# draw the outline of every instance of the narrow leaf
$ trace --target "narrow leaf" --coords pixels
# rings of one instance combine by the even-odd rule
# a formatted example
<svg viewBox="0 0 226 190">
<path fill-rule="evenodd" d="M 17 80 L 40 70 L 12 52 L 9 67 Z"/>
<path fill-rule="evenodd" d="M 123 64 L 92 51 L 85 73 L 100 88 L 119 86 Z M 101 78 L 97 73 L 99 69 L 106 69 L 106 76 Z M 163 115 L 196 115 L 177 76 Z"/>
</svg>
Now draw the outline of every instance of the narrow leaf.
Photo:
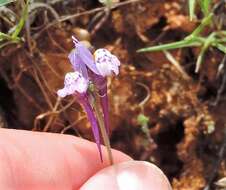
<svg viewBox="0 0 226 190">
<path fill-rule="evenodd" d="M 196 0 L 189 0 L 189 11 L 190 21 L 192 21 L 195 17 L 195 10 Z"/>
<path fill-rule="evenodd" d="M 204 15 L 207 16 L 209 13 L 210 3 L 211 5 L 212 0 L 201 0 L 200 3 L 201 9 Z"/>
<path fill-rule="evenodd" d="M 29 0 L 27 0 L 27 2 L 23 10 L 22 15 L 18 24 L 16 27 L 16 28 L 12 35 L 12 38 L 16 38 L 18 36 L 22 29 L 25 23 L 28 16 L 28 10 Z"/>
<path fill-rule="evenodd" d="M 209 46 L 212 44 L 215 39 L 215 37 L 216 33 L 211 33 L 206 39 L 204 44 L 203 45 L 203 46 L 199 55 L 197 59 L 195 72 L 197 72 L 195 73 L 199 72 L 200 67 L 202 63 L 204 55 Z"/>
<path fill-rule="evenodd" d="M 206 26 L 210 25 L 212 21 L 213 13 L 210 13 L 208 16 L 201 20 L 203 21 L 201 23 L 189 36 L 197 36 L 203 31 Z"/>
<path fill-rule="evenodd" d="M 0 7 L 6 5 L 15 1 L 17 0 L 0 0 Z"/>
<path fill-rule="evenodd" d="M 219 50 L 226 54 L 226 48 L 225 44 L 215 43 L 213 43 L 213 46 L 217 48 Z"/>
<path fill-rule="evenodd" d="M 162 51 L 167 50 L 180 48 L 187 47 L 196 46 L 200 46 L 201 44 L 201 43 L 190 39 L 188 40 L 184 40 L 176 42 L 160 45 L 155 46 L 151 47 L 143 48 L 138 50 L 137 52 L 147 52 Z"/>
<path fill-rule="evenodd" d="M 5 40 L 11 40 L 12 39 L 10 35 L 0 32 L 0 41 Z"/>
</svg>

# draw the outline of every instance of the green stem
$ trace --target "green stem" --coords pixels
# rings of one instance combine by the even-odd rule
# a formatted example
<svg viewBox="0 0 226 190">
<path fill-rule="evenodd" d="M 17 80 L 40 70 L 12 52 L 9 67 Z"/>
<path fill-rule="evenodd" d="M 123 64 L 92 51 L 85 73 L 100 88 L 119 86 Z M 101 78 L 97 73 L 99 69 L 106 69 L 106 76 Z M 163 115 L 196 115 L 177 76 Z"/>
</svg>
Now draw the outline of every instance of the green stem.
<svg viewBox="0 0 226 190">
<path fill-rule="evenodd" d="M 217 48 L 219 49 L 217 50 L 219 50 L 226 54 L 226 49 L 225 45 L 218 43 L 213 43 L 212 45 Z"/>
<path fill-rule="evenodd" d="M 203 46 L 199 55 L 197 59 L 196 65 L 196 69 L 195 72 L 197 73 L 199 71 L 201 64 L 203 60 L 204 55 L 209 46 L 214 42 L 216 33 L 215 34 L 214 32 L 210 34 L 205 40 Z"/>
<path fill-rule="evenodd" d="M 210 13 L 208 16 L 203 19 L 201 23 L 191 34 L 192 35 L 190 35 L 186 38 L 193 38 L 194 36 L 198 36 L 203 30 L 204 28 L 210 24 L 211 24 L 212 16 L 213 18 L 213 13 Z"/>
<path fill-rule="evenodd" d="M 28 11 L 29 1 L 31 0 L 27 0 L 26 4 L 24 6 L 22 13 L 22 15 L 19 22 L 16 27 L 15 31 L 13 32 L 12 37 L 14 39 L 16 39 L 19 34 L 23 28 L 25 23 L 28 16 Z"/>
<path fill-rule="evenodd" d="M 196 0 L 189 0 L 189 11 L 190 21 L 192 21 L 195 16 L 195 10 Z"/>
<path fill-rule="evenodd" d="M 175 42 L 174 42 L 166 44 L 154 46 L 146 48 L 144 48 L 137 50 L 138 53 L 142 52 L 155 51 L 160 51 L 174 49 L 187 47 L 194 46 L 200 46 L 201 44 L 193 39 L 186 39 L 181 41 Z"/>
<path fill-rule="evenodd" d="M 111 165 L 113 165 L 114 162 L 113 159 L 110 143 L 108 135 L 104 124 L 103 115 L 101 111 L 100 111 L 101 109 L 99 101 L 98 93 L 95 91 L 94 90 L 95 96 L 95 100 L 93 104 L 94 108 L 97 118 L 97 121 L 98 119 L 100 129 L 104 143 L 107 149 L 109 160 Z"/>
<path fill-rule="evenodd" d="M 106 6 L 110 9 L 112 6 L 112 0 L 106 0 Z"/>
</svg>

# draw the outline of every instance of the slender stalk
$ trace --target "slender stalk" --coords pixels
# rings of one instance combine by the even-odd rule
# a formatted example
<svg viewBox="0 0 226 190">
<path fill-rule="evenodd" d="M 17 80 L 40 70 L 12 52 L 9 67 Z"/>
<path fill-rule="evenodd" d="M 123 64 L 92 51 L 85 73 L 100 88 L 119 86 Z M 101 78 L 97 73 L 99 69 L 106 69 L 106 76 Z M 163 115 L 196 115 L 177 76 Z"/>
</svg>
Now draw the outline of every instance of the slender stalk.
<svg viewBox="0 0 226 190">
<path fill-rule="evenodd" d="M 195 15 L 195 10 L 196 0 L 189 0 L 189 11 L 190 21 L 192 21 L 194 19 Z"/>
<path fill-rule="evenodd" d="M 193 33 L 188 36 L 192 38 L 193 36 L 197 36 L 202 32 L 205 27 L 211 24 L 213 16 L 213 13 L 211 13 L 203 19 L 201 23 L 193 32 L 191 32 Z"/>
<path fill-rule="evenodd" d="M 101 103 L 104 118 L 104 122 L 106 130 L 108 135 L 110 134 L 110 130 L 109 115 L 109 108 L 108 99 L 107 90 L 107 86 L 105 86 L 105 87 L 99 90 L 98 92 L 100 99 L 100 105 Z"/>
<path fill-rule="evenodd" d="M 98 94 L 98 93 L 95 89 L 94 94 L 95 92 L 94 96 L 95 94 L 95 100 L 93 104 L 97 119 L 98 120 L 100 129 L 104 143 L 107 149 L 110 165 L 113 165 L 114 162 L 113 159 L 110 143 L 109 139 L 105 126 L 102 112 L 99 110 L 101 110 Z"/>
<path fill-rule="evenodd" d="M 188 39 L 184 38 L 186 39 L 176 42 L 174 42 L 166 44 L 159 45 L 150 47 L 144 48 L 137 50 L 138 53 L 142 52 L 146 52 L 150 51 L 154 52 L 155 51 L 160 51 L 173 49 L 180 48 L 188 47 L 193 46 L 200 46 L 200 43 L 194 40 L 194 38 L 190 38 Z"/>
</svg>

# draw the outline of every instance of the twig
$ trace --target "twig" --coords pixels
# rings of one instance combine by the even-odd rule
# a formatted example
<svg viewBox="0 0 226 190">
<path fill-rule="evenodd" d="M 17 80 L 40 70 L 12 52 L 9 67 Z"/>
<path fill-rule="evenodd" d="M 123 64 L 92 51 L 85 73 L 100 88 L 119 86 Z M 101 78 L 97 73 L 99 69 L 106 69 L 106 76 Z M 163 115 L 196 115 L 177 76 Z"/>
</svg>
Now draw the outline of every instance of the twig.
<svg viewBox="0 0 226 190">
<path fill-rule="evenodd" d="M 172 55 L 171 53 L 166 50 L 163 51 L 166 57 L 170 62 L 171 64 L 172 62 L 172 64 L 180 73 L 184 79 L 189 80 L 190 78 L 188 75 L 183 69 L 178 62 Z"/>
<path fill-rule="evenodd" d="M 38 129 L 38 121 L 50 115 L 51 115 L 55 116 L 60 114 L 60 113 L 65 111 L 67 109 L 75 102 L 75 98 L 73 98 L 72 101 L 69 102 L 69 103 L 59 110 L 55 110 L 54 112 L 54 110 L 50 111 L 48 111 L 37 116 L 36 117 L 34 121 L 34 126 L 32 130 L 35 131 Z M 60 104 L 62 102 L 59 102 L 59 106 Z"/>
<path fill-rule="evenodd" d="M 32 57 L 33 55 L 32 40 L 31 38 L 30 23 L 30 18 L 28 17 L 25 24 L 26 33 L 27 41 L 28 49 L 31 55 Z"/>
<path fill-rule="evenodd" d="M 140 82 L 137 82 L 137 84 L 145 89 L 147 93 L 146 97 L 139 103 L 139 107 L 141 107 L 142 111 L 144 109 L 144 105 L 146 104 L 150 97 L 150 91 L 147 85 L 144 84 Z"/>
<path fill-rule="evenodd" d="M 34 39 L 37 39 L 42 33 L 43 32 L 47 29 L 61 22 L 62 22 L 72 19 L 82 16 L 87 15 L 94 14 L 94 13 L 102 11 L 106 9 L 106 7 L 101 7 L 97 8 L 90 10 L 79 13 L 74 14 L 60 17 L 59 19 L 52 22 L 46 25 L 43 29 L 38 32 L 39 33 L 34 34 Z M 127 5 L 131 3 L 135 3 L 143 0 L 126 0 L 128 1 L 121 2 L 114 5 L 110 8 L 111 10 L 117 8 L 121 6 L 123 6 Z"/>
<path fill-rule="evenodd" d="M 20 80 L 22 76 L 22 75 L 24 72 L 30 70 L 28 69 L 32 69 L 32 66 L 22 67 L 22 68 L 16 76 L 15 73 L 15 69 L 12 68 L 16 68 L 15 67 L 14 63 L 11 68 L 12 72 L 13 84 L 10 85 L 10 88 L 13 89 L 13 88 L 17 88 L 24 97 L 39 110 L 41 111 L 43 110 L 41 106 L 32 98 L 20 84 Z M 19 65 L 23 65 L 23 63 L 21 63 L 21 60 L 19 56 L 18 59 L 17 57 L 18 63 Z M 8 79 L 8 81 L 7 80 L 9 86 L 10 83 Z"/>
<path fill-rule="evenodd" d="M 40 77 L 45 85 L 47 89 L 47 91 L 48 89 L 50 93 L 53 93 L 53 91 L 55 95 L 55 91 L 49 87 L 48 82 L 46 80 L 44 75 L 39 66 L 34 59 L 33 60 L 31 56 L 26 50 L 25 53 L 33 64 L 35 68 L 40 76 Z M 50 69 L 57 77 L 61 79 L 62 77 L 49 65 L 48 61 L 44 59 L 44 56 L 42 56 L 42 53 L 38 51 L 37 53 L 38 53 L 41 59 Z"/>
<path fill-rule="evenodd" d="M 50 117 L 46 125 L 43 130 L 45 132 L 47 132 L 48 131 L 50 126 L 51 126 L 52 122 L 54 122 L 55 118 L 55 115 L 54 115 L 50 116 Z M 52 112 L 56 112 L 58 107 L 60 103 L 60 100 L 62 100 L 58 97 L 54 106 L 52 110 Z"/>
<path fill-rule="evenodd" d="M 91 36 L 95 35 L 95 34 L 101 27 L 106 21 L 110 15 L 111 8 L 110 10 L 110 8 L 106 8 L 104 11 L 104 15 L 98 22 L 91 31 Z"/>
<path fill-rule="evenodd" d="M 56 41 L 54 39 L 51 35 L 48 29 L 47 32 L 47 33 L 50 40 L 53 44 L 54 45 L 60 50 L 64 53 L 68 53 L 66 49 L 64 48 Z M 53 72 L 59 77 L 60 75 L 52 68 L 53 67 L 48 64 L 48 66 L 51 70 Z"/>
<path fill-rule="evenodd" d="M 44 109 L 39 105 L 38 105 L 34 99 L 29 95 L 27 93 L 21 86 L 21 84 L 20 86 L 18 82 L 15 86 L 27 100 L 32 104 L 39 110 L 41 111 Z"/>
<path fill-rule="evenodd" d="M 58 14 L 53 7 L 45 3 L 37 2 L 34 3 L 33 2 L 29 8 L 29 13 L 30 13 L 36 10 L 37 9 L 45 9 L 49 11 L 55 19 L 59 19 L 59 15 Z"/>
<path fill-rule="evenodd" d="M 53 108 L 53 105 L 49 97 L 46 92 L 46 91 L 43 86 L 38 75 L 37 71 L 35 70 L 33 70 L 34 78 L 36 81 L 45 99 L 47 103 L 50 108 Z"/>
<path fill-rule="evenodd" d="M 223 93 L 224 89 L 225 89 L 226 81 L 226 64 L 225 66 L 226 60 L 226 55 L 225 55 L 220 65 L 222 68 L 222 70 L 218 72 L 218 76 L 219 75 L 221 74 L 220 72 L 222 72 L 222 76 L 223 74 L 222 78 L 222 82 L 219 89 L 217 91 L 217 95 L 215 101 L 211 104 L 214 106 L 216 106 L 219 102 Z"/>
<path fill-rule="evenodd" d="M 58 73 L 49 63 L 47 59 L 45 59 L 45 55 L 42 54 L 44 53 L 39 52 L 40 57 L 44 64 L 45 63 L 49 68 L 51 72 L 52 70 L 53 75 L 54 73 L 56 77 L 60 79 L 63 79 L 63 76 Z M 42 72 L 39 67 L 39 72 L 41 73 Z"/>
<path fill-rule="evenodd" d="M 60 133 L 63 134 L 68 130 L 72 128 L 74 131 L 75 129 L 75 131 L 78 135 L 78 136 L 82 137 L 81 136 L 79 133 L 73 126 L 77 125 L 79 122 L 86 118 L 86 116 L 81 116 L 81 117 L 69 125 L 67 126 L 63 129 L 62 130 Z"/>
</svg>

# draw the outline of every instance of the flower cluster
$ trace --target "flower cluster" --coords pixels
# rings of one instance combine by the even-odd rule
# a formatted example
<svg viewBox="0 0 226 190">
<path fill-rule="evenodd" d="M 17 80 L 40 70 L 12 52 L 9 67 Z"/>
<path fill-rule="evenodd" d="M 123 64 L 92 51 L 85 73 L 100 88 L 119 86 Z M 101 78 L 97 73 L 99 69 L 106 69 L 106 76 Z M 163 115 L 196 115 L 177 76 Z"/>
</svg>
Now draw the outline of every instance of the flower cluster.
<svg viewBox="0 0 226 190">
<path fill-rule="evenodd" d="M 95 114 L 95 112 L 91 103 L 90 98 L 93 92 L 89 89 L 89 85 L 92 84 L 94 85 L 97 92 L 102 110 L 104 125 L 108 134 L 109 132 L 109 111 L 107 91 L 107 77 L 113 74 L 118 75 L 119 71 L 120 62 L 117 57 L 112 54 L 106 49 L 98 49 L 92 54 L 87 47 L 86 47 L 74 37 L 72 37 L 73 42 L 75 46 L 75 50 L 74 48 L 69 55 L 69 59 L 72 65 L 74 72 L 70 72 L 65 75 L 64 88 L 57 91 L 58 96 L 62 97 L 62 98 L 68 95 L 72 95 L 76 96 L 79 102 L 83 107 L 91 124 L 93 133 L 100 155 L 102 161 L 101 144 L 100 139 L 99 124 Z"/>
</svg>

